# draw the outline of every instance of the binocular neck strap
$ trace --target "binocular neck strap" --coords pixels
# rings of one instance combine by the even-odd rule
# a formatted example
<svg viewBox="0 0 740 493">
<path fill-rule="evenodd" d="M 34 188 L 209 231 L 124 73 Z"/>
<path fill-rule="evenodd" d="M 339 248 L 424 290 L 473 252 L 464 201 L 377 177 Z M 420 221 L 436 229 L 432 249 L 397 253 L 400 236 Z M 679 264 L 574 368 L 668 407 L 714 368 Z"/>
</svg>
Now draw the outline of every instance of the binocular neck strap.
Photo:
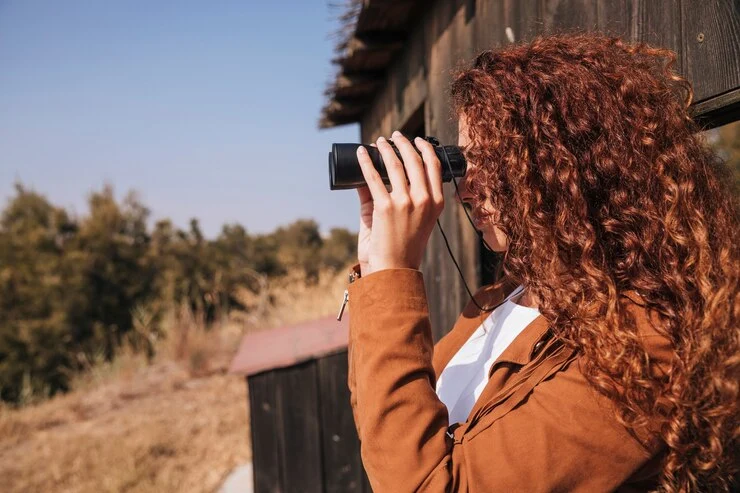
<svg viewBox="0 0 740 493">
<path fill-rule="evenodd" d="M 495 307 L 481 307 L 475 299 L 469 288 L 462 272 L 452 252 L 448 241 L 441 226 L 439 219 L 435 220 L 445 242 L 446 247 L 461 278 L 467 292 L 474 303 L 481 311 L 493 311 Z M 456 193 L 462 204 L 462 201 L 457 183 L 451 166 L 449 157 L 446 148 L 442 145 L 442 149 L 445 156 L 445 161 L 449 169 Z M 476 228 L 466 208 L 463 205 L 463 209 L 468 220 L 487 249 L 493 252 L 493 249 L 486 242 L 481 231 Z"/>
</svg>

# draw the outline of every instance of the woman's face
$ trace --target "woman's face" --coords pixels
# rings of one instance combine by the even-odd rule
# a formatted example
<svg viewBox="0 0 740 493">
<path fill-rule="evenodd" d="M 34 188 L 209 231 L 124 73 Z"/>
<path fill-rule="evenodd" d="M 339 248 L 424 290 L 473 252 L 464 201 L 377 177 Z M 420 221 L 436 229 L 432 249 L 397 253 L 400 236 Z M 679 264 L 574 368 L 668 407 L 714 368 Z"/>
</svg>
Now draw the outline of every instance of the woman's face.
<svg viewBox="0 0 740 493">
<path fill-rule="evenodd" d="M 508 247 L 508 238 L 500 229 L 489 222 L 481 223 L 481 216 L 480 211 L 469 210 L 470 215 L 474 222 L 476 228 L 480 230 L 486 243 L 496 252 L 505 252 Z M 467 146 L 469 142 L 467 119 L 465 115 L 461 113 L 458 123 L 458 146 L 462 147 Z M 473 198 L 467 188 L 467 179 L 470 175 L 469 171 L 475 168 L 476 164 L 469 161 L 467 163 L 467 171 L 465 177 L 461 182 L 460 191 L 460 198 L 456 198 L 457 201 L 468 202 Z M 490 199 L 487 199 L 483 207 L 487 212 L 495 212 L 491 204 Z"/>
</svg>

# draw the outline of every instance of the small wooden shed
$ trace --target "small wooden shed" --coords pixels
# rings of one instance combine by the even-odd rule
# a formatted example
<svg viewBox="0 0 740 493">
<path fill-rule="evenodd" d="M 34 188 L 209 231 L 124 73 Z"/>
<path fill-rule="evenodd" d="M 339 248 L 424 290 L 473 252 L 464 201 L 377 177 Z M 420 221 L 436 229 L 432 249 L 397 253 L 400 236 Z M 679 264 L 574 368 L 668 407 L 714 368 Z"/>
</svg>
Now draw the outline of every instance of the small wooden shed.
<svg viewBox="0 0 740 493">
<path fill-rule="evenodd" d="M 359 443 L 349 402 L 347 349 L 349 316 L 344 316 L 341 321 L 329 317 L 293 325 L 251 333 L 244 336 L 229 372 L 245 376 L 248 389 L 248 404 L 251 420 L 252 457 L 255 493 L 310 493 L 371 492 L 361 461 Z"/>
</svg>

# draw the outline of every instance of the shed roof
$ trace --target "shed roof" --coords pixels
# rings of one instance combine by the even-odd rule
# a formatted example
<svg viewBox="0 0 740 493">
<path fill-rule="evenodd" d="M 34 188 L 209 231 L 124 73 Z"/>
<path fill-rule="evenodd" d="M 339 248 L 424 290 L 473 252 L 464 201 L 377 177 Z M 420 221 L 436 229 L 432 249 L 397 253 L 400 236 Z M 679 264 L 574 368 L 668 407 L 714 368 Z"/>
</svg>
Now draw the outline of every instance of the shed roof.
<svg viewBox="0 0 740 493">
<path fill-rule="evenodd" d="M 384 78 L 385 71 L 405 41 L 413 14 L 422 2 L 415 0 L 350 0 L 347 6 L 347 10 L 339 19 L 344 23 L 340 39 L 335 49 L 337 55 L 331 62 L 339 67 L 335 79 L 325 91 L 327 101 L 322 111 L 319 125 L 322 129 L 359 121 L 362 115 L 369 107 Z"/>
<path fill-rule="evenodd" d="M 229 372 L 249 376 L 264 371 L 289 366 L 341 350 L 347 347 L 349 329 L 347 312 L 340 322 L 333 316 L 325 317 L 307 322 L 253 332 L 244 336 L 236 355 L 232 361 Z"/>
</svg>

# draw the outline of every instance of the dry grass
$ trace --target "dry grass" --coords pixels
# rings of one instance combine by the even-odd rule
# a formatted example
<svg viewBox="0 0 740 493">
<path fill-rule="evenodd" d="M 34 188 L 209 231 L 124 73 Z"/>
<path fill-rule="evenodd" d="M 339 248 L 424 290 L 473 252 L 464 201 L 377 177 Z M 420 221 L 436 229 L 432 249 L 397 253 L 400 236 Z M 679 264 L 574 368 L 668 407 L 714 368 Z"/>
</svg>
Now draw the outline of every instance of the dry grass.
<svg viewBox="0 0 740 493">
<path fill-rule="evenodd" d="M 347 283 L 347 273 L 350 267 L 348 266 L 337 274 L 322 273 L 316 285 L 306 286 L 303 277 L 299 274 L 291 274 L 279 282 L 272 285 L 270 291 L 273 304 L 263 317 L 265 327 L 273 327 L 297 323 L 330 315 L 337 315 Z"/>
<path fill-rule="evenodd" d="M 111 371 L 94 389 L 89 381 L 85 388 L 36 406 L 17 411 L 5 409 L 0 413 L 0 472 L 6 491 L 28 492 L 33 491 L 105 492 L 214 491 L 233 467 L 250 460 L 248 416 L 244 380 L 235 376 L 215 372 L 204 378 L 195 378 L 186 365 L 175 361 L 157 362 L 150 366 L 133 359 Z"/>
<path fill-rule="evenodd" d="M 249 330 L 291 323 L 335 313 L 343 293 L 345 276 L 343 272 L 338 275 L 323 275 L 317 286 L 305 287 L 301 276 L 295 275 L 269 289 L 273 304 L 256 319 L 237 315 L 228 322 L 207 332 L 196 318 L 182 315 L 165 339 L 157 342 L 157 357 L 151 362 L 130 351 L 124 351 L 114 362 L 97 366 L 74 382 L 75 391 L 39 404 L 16 410 L 0 406 L 0 474 L 3 492 L 53 491 L 58 492 L 215 492 L 233 468 L 251 460 L 246 386 L 243 377 L 225 374 L 242 335 Z"/>
</svg>

